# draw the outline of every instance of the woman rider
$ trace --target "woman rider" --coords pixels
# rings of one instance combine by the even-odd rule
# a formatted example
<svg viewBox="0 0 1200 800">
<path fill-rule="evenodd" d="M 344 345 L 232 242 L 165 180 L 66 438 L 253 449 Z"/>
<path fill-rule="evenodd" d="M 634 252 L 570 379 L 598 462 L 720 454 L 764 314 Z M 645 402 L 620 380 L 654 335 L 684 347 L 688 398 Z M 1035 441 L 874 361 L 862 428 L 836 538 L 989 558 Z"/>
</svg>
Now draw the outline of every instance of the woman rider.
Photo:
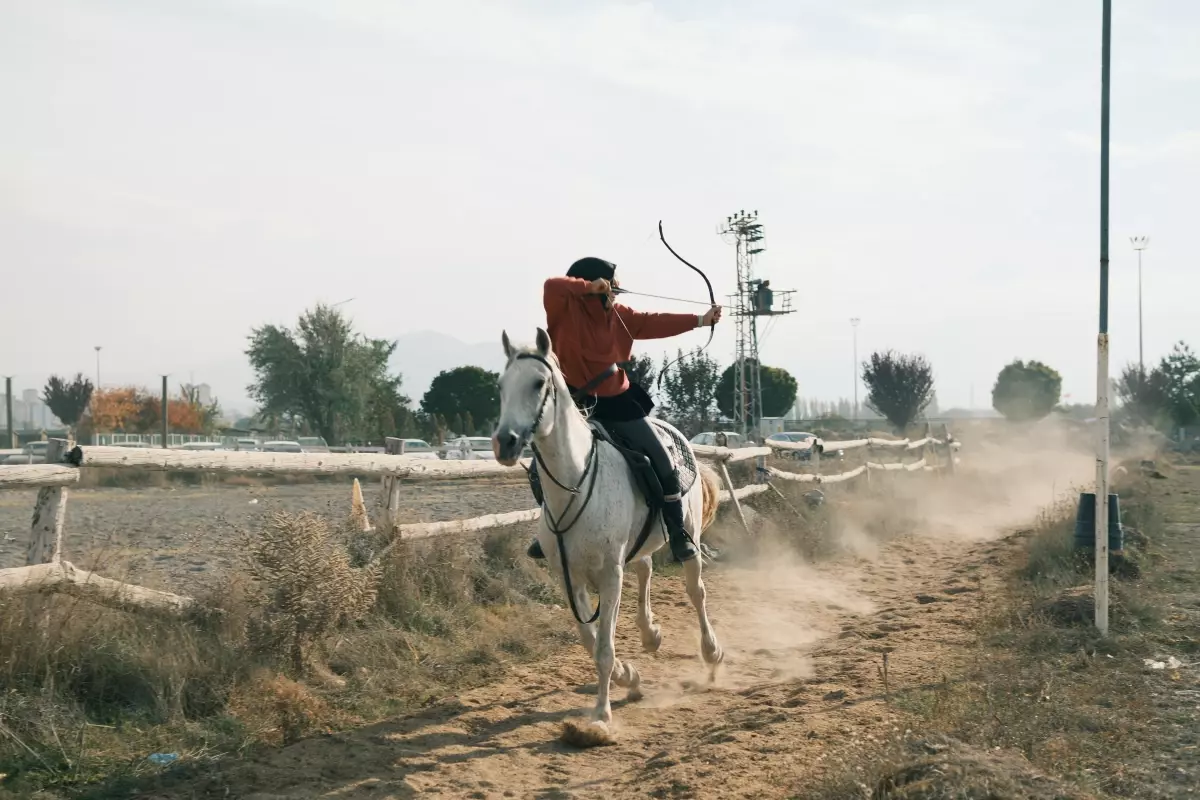
<svg viewBox="0 0 1200 800">
<path fill-rule="evenodd" d="M 673 557 L 681 563 L 696 557 L 698 551 L 684 527 L 684 515 L 678 474 L 670 457 L 647 418 L 654 405 L 645 389 L 630 380 L 626 372 L 615 365 L 630 360 L 634 340 L 667 338 L 718 322 L 722 308 L 714 304 L 705 315 L 639 312 L 614 302 L 615 264 L 591 256 L 575 262 L 564 277 L 549 278 L 544 284 L 544 304 L 547 316 L 547 327 L 560 368 L 576 402 L 616 437 L 648 456 L 660 481 L 664 496 L 663 516 Z M 545 558 L 536 538 L 527 553 L 531 558 Z"/>
</svg>

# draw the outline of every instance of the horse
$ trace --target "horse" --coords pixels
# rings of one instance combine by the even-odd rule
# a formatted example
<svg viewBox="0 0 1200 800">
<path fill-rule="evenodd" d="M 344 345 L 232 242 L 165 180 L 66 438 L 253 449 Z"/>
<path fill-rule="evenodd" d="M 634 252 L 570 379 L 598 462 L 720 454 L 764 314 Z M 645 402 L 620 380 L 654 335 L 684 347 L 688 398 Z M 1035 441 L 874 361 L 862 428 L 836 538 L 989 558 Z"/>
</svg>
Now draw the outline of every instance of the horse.
<svg viewBox="0 0 1200 800">
<path fill-rule="evenodd" d="M 663 637 L 650 606 L 651 556 L 666 540 L 654 530 L 647 536 L 641 534 L 662 516 L 640 496 L 633 472 L 621 451 L 596 433 L 575 403 L 553 353 L 549 334 L 539 327 L 534 347 L 515 348 L 504 331 L 502 342 L 507 363 L 499 382 L 501 410 L 492 445 L 498 462 L 510 466 L 517 464 L 526 445 L 532 445 L 543 489 L 543 510 L 537 536 L 552 572 L 560 582 L 576 620 L 581 644 L 595 662 L 598 683 L 595 707 L 585 728 L 591 744 L 608 742 L 611 722 L 610 681 L 628 690 L 628 701 L 640 700 L 640 675 L 632 663 L 616 658 L 614 638 L 626 564 L 632 563 L 638 579 L 637 623 L 644 651 L 652 653 L 659 649 Z M 683 497 L 686 528 L 698 547 L 701 534 L 714 520 L 719 500 L 718 478 L 711 468 L 697 461 L 697 479 Z M 698 556 L 683 564 L 687 594 L 698 616 L 702 657 L 712 679 L 724 656 L 706 611 L 706 594 L 702 576 L 702 558 Z M 598 594 L 597 609 L 590 620 L 581 615 L 591 610 L 591 592 Z"/>
</svg>

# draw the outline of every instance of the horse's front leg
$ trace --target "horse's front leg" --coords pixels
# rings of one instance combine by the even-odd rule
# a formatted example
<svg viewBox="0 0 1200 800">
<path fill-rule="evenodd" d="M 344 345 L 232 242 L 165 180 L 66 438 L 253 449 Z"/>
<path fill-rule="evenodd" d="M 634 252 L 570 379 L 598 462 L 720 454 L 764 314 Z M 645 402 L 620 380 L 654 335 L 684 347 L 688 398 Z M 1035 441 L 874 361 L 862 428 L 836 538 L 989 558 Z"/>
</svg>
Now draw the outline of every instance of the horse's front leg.
<svg viewBox="0 0 1200 800">
<path fill-rule="evenodd" d="M 595 655 L 597 674 L 597 697 L 594 715 L 596 722 L 611 723 L 610 683 L 616 670 L 618 683 L 625 685 L 633 684 L 636 689 L 636 672 L 630 664 L 621 664 L 615 655 L 615 632 L 621 599 L 623 576 L 623 567 L 619 563 L 609 568 L 598 586 L 599 598 L 599 613 Z"/>
<path fill-rule="evenodd" d="M 701 558 L 697 557 L 684 563 L 684 570 L 687 593 L 697 613 L 701 636 L 701 653 L 704 660 L 710 667 L 710 678 L 715 678 L 716 667 L 723 661 L 724 655 L 708 617 L 706 606 L 706 592 L 701 573 L 702 569 Z"/>
<path fill-rule="evenodd" d="M 640 631 L 642 644 L 645 651 L 652 653 L 657 652 L 662 642 L 661 628 L 654 623 L 654 617 L 650 604 L 650 583 L 652 572 L 652 558 L 647 556 L 633 562 L 638 580 L 638 594 L 637 624 Z"/>
</svg>

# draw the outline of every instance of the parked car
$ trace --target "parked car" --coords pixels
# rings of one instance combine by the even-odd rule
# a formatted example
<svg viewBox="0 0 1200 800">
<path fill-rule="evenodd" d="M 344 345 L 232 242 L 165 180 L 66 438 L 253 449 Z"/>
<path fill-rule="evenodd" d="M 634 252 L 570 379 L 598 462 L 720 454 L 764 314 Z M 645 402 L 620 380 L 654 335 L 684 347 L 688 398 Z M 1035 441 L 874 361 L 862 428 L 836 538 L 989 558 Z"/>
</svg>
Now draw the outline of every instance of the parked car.
<svg viewBox="0 0 1200 800">
<path fill-rule="evenodd" d="M 437 451 L 427 442 L 421 439 L 405 439 L 403 450 L 404 454 L 424 459 L 439 459 Z"/>
<path fill-rule="evenodd" d="M 304 451 L 299 442 L 293 441 L 280 440 L 278 441 L 269 441 L 262 444 L 262 452 L 287 453 L 302 453 Z"/>
<path fill-rule="evenodd" d="M 223 443 L 219 442 L 189 442 L 182 445 L 177 449 L 188 451 L 222 451 L 226 449 Z"/>
<path fill-rule="evenodd" d="M 29 443 L 23 446 L 19 454 L 10 455 L 2 462 L 7 465 L 32 464 L 41 464 L 45 462 L 45 457 L 49 442 L 41 441 Z"/>
<path fill-rule="evenodd" d="M 239 451 L 258 451 L 260 446 L 257 440 L 252 438 L 240 438 L 236 440 L 235 449 Z"/>
<path fill-rule="evenodd" d="M 801 444 L 817 438 L 814 434 L 806 432 L 783 432 L 772 434 L 766 438 L 769 441 L 777 441 Z M 779 456 L 785 458 L 789 458 L 800 461 L 809 461 L 813 452 L 811 448 L 808 450 L 801 451 L 781 450 L 777 452 Z"/>
<path fill-rule="evenodd" d="M 732 432 L 704 432 L 696 434 L 691 440 L 691 444 L 711 446 L 722 446 L 730 448 L 738 448 L 745 447 L 747 443 L 744 437 L 740 434 Z"/>
<path fill-rule="evenodd" d="M 330 452 L 328 444 L 322 437 L 298 437 L 297 442 L 300 446 L 303 452 L 326 453 Z"/>
<path fill-rule="evenodd" d="M 460 437 L 446 444 L 445 451 L 445 458 L 451 460 L 460 460 L 465 458 L 479 460 L 495 460 L 490 437 Z"/>
</svg>

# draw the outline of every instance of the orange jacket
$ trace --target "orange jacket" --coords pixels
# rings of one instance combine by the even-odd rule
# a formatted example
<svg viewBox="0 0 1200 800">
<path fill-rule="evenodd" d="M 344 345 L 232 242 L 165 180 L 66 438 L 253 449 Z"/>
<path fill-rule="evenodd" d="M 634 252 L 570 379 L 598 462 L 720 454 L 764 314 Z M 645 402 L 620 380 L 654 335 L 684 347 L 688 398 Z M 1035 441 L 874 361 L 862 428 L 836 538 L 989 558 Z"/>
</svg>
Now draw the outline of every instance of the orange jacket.
<svg viewBox="0 0 1200 800">
<path fill-rule="evenodd" d="M 698 328 L 699 316 L 692 314 L 654 313 L 640 312 L 617 303 L 608 310 L 604 308 L 600 296 L 588 293 L 589 281 L 565 276 L 547 279 L 544 286 L 544 304 L 552 346 L 568 384 L 578 390 L 613 364 L 631 360 L 633 340 L 668 338 Z M 624 370 L 620 369 L 592 392 L 599 397 L 609 397 L 621 394 L 629 388 L 629 380 Z"/>
</svg>

